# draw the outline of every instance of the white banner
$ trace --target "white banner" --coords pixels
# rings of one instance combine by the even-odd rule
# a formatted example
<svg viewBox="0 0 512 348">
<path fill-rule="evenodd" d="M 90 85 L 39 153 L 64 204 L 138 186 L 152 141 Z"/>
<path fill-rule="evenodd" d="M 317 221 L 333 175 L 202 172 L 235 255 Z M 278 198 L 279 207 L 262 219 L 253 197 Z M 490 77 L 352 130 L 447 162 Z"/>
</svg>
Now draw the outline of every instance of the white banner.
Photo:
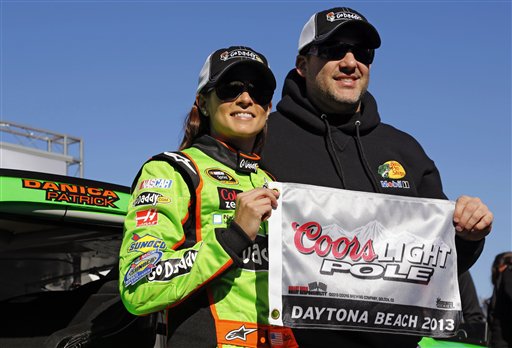
<svg viewBox="0 0 512 348">
<path fill-rule="evenodd" d="M 295 328 L 316 328 L 405 333 L 438 337 L 452 336 L 459 325 L 461 305 L 458 287 L 454 228 L 452 222 L 455 203 L 447 200 L 428 199 L 369 193 L 290 183 L 272 183 L 270 187 L 280 191 L 279 204 L 269 221 L 269 276 L 270 324 Z"/>
</svg>

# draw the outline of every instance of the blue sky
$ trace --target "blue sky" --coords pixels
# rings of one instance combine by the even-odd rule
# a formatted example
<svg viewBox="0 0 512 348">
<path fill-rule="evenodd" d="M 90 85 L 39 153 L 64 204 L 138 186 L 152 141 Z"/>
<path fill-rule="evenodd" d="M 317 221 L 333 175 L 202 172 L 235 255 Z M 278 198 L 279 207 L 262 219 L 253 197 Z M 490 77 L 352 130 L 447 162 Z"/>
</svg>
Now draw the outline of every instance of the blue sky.
<svg viewBox="0 0 512 348">
<path fill-rule="evenodd" d="M 193 102 L 199 71 L 207 55 L 217 48 L 233 45 L 247 45 L 267 55 L 278 82 L 274 103 L 279 100 L 284 77 L 294 64 L 299 34 L 304 24 L 314 12 L 337 6 L 349 6 L 363 13 L 378 29 L 383 41 L 371 69 L 370 90 L 377 100 L 381 117 L 386 122 L 415 136 L 438 166 L 442 176 L 446 194 L 454 201 L 461 193 L 481 197 L 496 214 L 494 230 L 488 238 L 484 253 L 472 270 L 479 297 L 491 296 L 490 275 L 491 263 L 497 253 L 512 249 L 511 206 L 511 1 L 505 1 L 227 1 L 46 1 L 0 0 L 0 115 L 3 120 L 82 138 L 85 146 L 85 178 L 129 185 L 142 163 L 153 154 L 176 149 L 181 138 L 183 121 Z"/>
</svg>

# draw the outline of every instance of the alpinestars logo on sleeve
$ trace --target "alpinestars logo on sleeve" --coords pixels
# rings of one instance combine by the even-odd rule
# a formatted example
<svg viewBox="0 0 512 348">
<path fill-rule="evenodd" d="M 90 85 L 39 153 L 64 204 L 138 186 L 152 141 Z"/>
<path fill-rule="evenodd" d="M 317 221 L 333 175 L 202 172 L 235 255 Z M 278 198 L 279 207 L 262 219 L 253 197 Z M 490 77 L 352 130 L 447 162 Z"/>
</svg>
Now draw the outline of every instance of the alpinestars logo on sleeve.
<svg viewBox="0 0 512 348">
<path fill-rule="evenodd" d="M 226 340 L 231 340 L 240 339 L 244 341 L 246 341 L 247 337 L 247 335 L 253 332 L 257 331 L 257 329 L 249 329 L 245 328 L 245 325 L 242 325 L 240 328 L 233 330 L 229 332 L 225 335 Z"/>
</svg>

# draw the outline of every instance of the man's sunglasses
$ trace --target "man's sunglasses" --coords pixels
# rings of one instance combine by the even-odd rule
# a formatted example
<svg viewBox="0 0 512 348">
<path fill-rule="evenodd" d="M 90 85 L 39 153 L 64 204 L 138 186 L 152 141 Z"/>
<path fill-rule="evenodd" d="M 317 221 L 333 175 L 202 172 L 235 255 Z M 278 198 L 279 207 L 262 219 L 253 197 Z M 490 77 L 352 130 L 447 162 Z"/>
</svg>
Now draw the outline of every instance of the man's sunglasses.
<svg viewBox="0 0 512 348">
<path fill-rule="evenodd" d="M 220 83 L 214 87 L 216 93 L 218 98 L 224 101 L 232 101 L 239 97 L 243 92 L 248 92 L 253 101 L 261 105 L 266 105 L 270 103 L 272 99 L 273 95 L 273 90 L 260 87 L 250 82 L 235 81 L 231 81 L 226 83 Z"/>
<path fill-rule="evenodd" d="M 356 60 L 364 64 L 371 64 L 373 60 L 374 56 L 374 49 L 365 48 L 360 46 L 343 43 L 335 43 L 330 45 L 326 44 L 320 45 L 315 45 L 311 46 L 307 54 L 316 56 L 324 59 L 331 60 L 340 60 L 345 56 L 347 52 L 352 52 Z"/>
</svg>

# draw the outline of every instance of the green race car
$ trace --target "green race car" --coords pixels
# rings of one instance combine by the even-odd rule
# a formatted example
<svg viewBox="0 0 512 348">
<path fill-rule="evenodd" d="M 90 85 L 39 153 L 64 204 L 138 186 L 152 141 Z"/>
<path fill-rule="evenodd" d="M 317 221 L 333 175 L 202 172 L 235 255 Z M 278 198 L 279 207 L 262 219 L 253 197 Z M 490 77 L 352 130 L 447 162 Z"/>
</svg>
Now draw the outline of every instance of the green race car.
<svg viewBox="0 0 512 348">
<path fill-rule="evenodd" d="M 0 347 L 154 347 L 156 340 L 156 316 L 137 317 L 128 313 L 121 302 L 118 291 L 118 258 L 124 219 L 129 198 L 129 187 L 72 177 L 16 170 L 0 169 L 0 311 L 4 319 L 0 329 Z"/>
</svg>

